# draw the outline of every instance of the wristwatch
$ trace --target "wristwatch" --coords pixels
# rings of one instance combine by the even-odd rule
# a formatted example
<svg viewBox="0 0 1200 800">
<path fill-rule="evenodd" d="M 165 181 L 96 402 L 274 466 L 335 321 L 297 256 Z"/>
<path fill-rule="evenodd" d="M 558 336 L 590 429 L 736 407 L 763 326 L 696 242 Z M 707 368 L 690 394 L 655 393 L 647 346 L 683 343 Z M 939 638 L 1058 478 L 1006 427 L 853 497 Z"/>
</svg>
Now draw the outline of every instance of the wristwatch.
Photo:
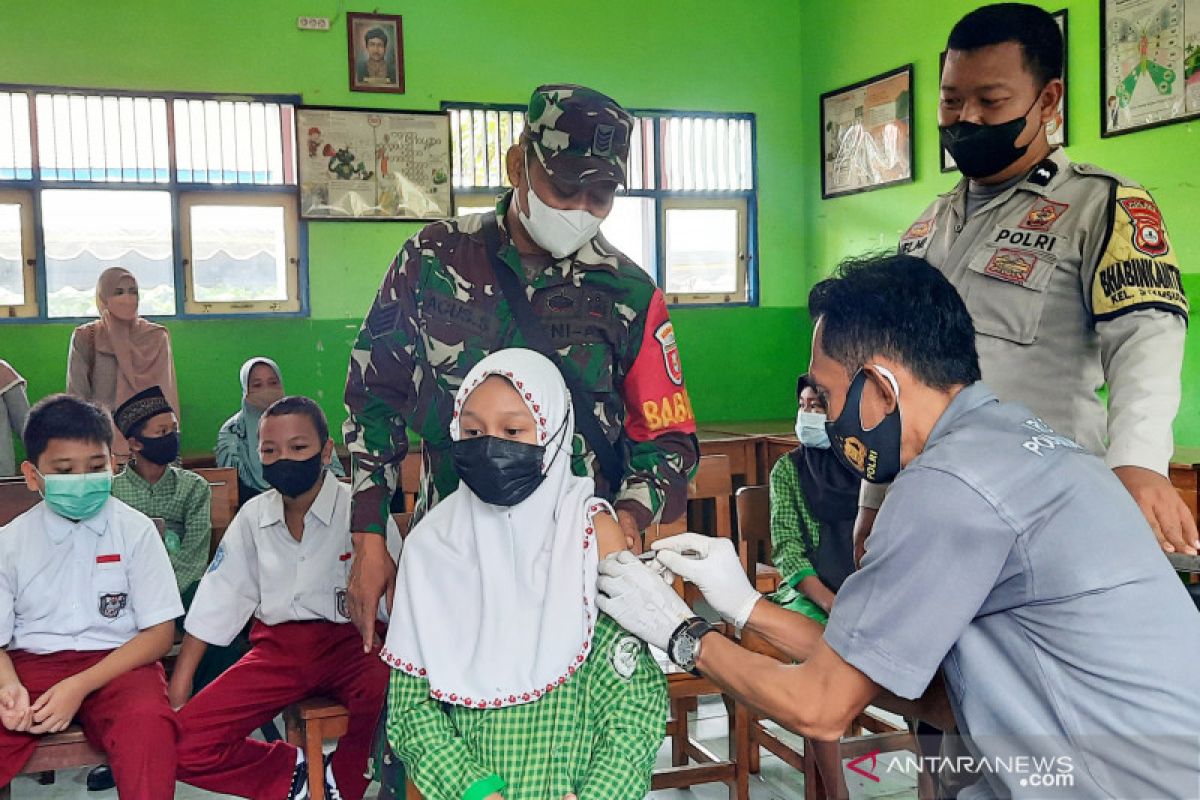
<svg viewBox="0 0 1200 800">
<path fill-rule="evenodd" d="M 704 635 L 713 631 L 712 626 L 705 620 L 697 615 L 683 622 L 672 634 L 668 642 L 667 655 L 675 665 L 695 675 L 700 675 L 696 668 L 696 661 L 700 654 L 701 640 Z"/>
</svg>

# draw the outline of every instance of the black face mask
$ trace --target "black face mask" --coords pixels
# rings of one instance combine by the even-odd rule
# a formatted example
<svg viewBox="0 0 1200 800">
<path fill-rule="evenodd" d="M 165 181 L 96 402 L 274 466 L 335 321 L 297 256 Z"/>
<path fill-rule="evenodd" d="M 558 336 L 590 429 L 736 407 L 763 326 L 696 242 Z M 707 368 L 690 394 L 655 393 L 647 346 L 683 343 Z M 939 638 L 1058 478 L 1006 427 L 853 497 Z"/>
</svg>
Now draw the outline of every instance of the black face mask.
<svg viewBox="0 0 1200 800">
<path fill-rule="evenodd" d="M 157 465 L 166 465 L 172 463 L 178 458 L 180 446 L 179 432 L 172 432 L 159 437 L 145 438 L 138 439 L 142 446 L 141 450 L 136 453 L 136 458 L 142 458 Z"/>
<path fill-rule="evenodd" d="M 888 483 L 900 473 L 901 420 L 898 402 L 896 408 L 869 431 L 862 428 L 861 415 L 861 402 L 863 390 L 867 380 L 867 373 L 860 369 L 851 382 L 843 409 L 836 420 L 825 424 L 834 452 L 846 467 L 872 483 Z"/>
<path fill-rule="evenodd" d="M 262 468 L 263 477 L 268 484 L 286 497 L 293 498 L 303 494 L 313 487 L 321 476 L 323 467 L 321 452 L 306 460 L 280 459 L 268 465 L 264 464 Z"/>
<path fill-rule="evenodd" d="M 963 175 L 975 179 L 987 177 L 1001 172 L 1026 154 L 1029 145 L 1018 147 L 1014 144 L 1026 128 L 1028 113 L 1038 104 L 1037 99 L 1022 116 L 998 125 L 984 125 L 960 121 L 948 126 L 939 126 L 939 133 L 942 146 L 950 153 Z"/>
<path fill-rule="evenodd" d="M 545 447 L 488 436 L 480 436 L 451 442 L 451 454 L 454 466 L 462 481 L 485 503 L 503 506 L 514 506 L 529 497 L 541 484 L 546 476 L 542 469 Z"/>
</svg>

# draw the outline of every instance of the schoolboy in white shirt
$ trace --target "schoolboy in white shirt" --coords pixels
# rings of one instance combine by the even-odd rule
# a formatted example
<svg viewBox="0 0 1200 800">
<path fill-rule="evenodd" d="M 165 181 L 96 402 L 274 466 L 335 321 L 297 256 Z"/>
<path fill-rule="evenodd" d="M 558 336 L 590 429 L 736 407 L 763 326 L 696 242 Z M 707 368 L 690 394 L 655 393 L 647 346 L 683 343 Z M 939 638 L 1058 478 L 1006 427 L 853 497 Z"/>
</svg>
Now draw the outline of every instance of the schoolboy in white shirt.
<svg viewBox="0 0 1200 800">
<path fill-rule="evenodd" d="M 174 795 L 178 726 L 167 700 L 165 675 L 159 660 L 171 648 L 175 620 L 183 611 L 167 552 L 151 519 L 110 496 L 112 476 L 112 424 L 107 414 L 95 405 L 65 394 L 45 398 L 31 409 L 23 436 L 28 460 L 21 465 L 27 486 L 45 499 L 0 530 L 0 672 L 0 786 L 6 786 L 29 759 L 41 734 L 59 732 L 77 719 L 90 743 L 107 754 L 121 800 L 161 800 Z"/>
<path fill-rule="evenodd" d="M 347 614 L 345 595 L 353 551 L 350 536 L 350 488 L 325 470 L 334 453 L 325 417 L 314 401 L 303 397 L 285 397 L 268 408 L 260 421 L 259 450 L 265 479 L 275 488 L 248 501 L 230 525 L 200 585 L 185 620 L 186 635 L 169 690 L 172 705 L 180 707 L 179 779 L 209 791 L 265 800 L 308 798 L 307 770 L 302 751 L 283 741 L 267 743 L 248 736 L 290 703 L 315 695 L 329 695 L 350 710 L 349 728 L 325 770 L 326 798 L 360 800 L 369 782 L 364 775 L 390 672 L 375 652 L 363 654 L 362 641 Z M 227 645 L 252 615 L 251 652 L 188 701 L 195 665 L 209 644 Z M 400 551 L 400 537 L 394 524 L 389 524 L 388 541 L 394 558 Z"/>
</svg>

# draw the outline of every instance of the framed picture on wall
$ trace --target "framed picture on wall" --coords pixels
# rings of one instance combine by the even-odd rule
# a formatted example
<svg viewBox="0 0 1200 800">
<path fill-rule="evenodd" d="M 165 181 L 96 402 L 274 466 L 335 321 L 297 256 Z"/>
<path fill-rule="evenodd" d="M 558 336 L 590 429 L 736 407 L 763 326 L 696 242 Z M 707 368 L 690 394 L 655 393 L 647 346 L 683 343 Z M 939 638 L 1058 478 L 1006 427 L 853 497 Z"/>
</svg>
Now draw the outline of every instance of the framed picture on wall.
<svg viewBox="0 0 1200 800">
<path fill-rule="evenodd" d="M 348 41 L 350 90 L 354 91 L 395 93 L 402 94 L 405 90 L 402 27 L 402 16 L 349 12 L 346 14 Z"/>
<path fill-rule="evenodd" d="M 447 113 L 318 107 L 299 107 L 295 113 L 301 217 L 308 219 L 433 221 L 451 216 L 449 119 Z"/>
<path fill-rule="evenodd" d="M 874 190 L 913 181 L 912 101 L 912 65 L 909 64 L 849 86 L 822 94 L 820 100 L 822 199 Z"/>
<path fill-rule="evenodd" d="M 1101 136 L 1108 137 L 1200 117 L 1200 0 L 1101 0 Z"/>
<path fill-rule="evenodd" d="M 1047 138 L 1052 147 L 1064 146 L 1068 145 L 1067 124 L 1067 93 L 1070 85 L 1067 79 L 1067 57 L 1069 52 L 1068 39 L 1068 10 L 1061 10 L 1051 14 L 1060 27 L 1063 40 L 1063 78 L 1065 87 L 1063 95 L 1059 103 L 1056 116 L 1047 125 Z M 941 170 L 944 173 L 956 171 L 957 167 L 952 157 L 939 143 Z M 943 51 L 940 58 L 939 79 L 944 67 L 947 52 Z"/>
</svg>

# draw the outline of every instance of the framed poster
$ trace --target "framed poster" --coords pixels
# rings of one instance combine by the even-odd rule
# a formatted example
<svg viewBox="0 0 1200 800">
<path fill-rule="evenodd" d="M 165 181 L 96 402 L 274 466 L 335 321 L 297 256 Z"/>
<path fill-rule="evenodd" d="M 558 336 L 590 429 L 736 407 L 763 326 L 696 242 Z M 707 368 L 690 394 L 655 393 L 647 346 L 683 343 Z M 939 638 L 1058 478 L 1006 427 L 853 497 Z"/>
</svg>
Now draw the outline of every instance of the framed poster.
<svg viewBox="0 0 1200 800">
<path fill-rule="evenodd" d="M 394 112 L 381 110 L 320 107 L 299 107 L 296 112 L 301 218 L 309 219 L 386 220 L 436 220 L 451 216 L 450 169 L 450 139 L 448 114 L 437 112 Z"/>
<path fill-rule="evenodd" d="M 843 88 L 822 94 L 820 100 L 822 199 L 873 190 L 913 181 L 912 104 L 912 65 L 910 64 Z"/>
<path fill-rule="evenodd" d="M 1200 117 L 1200 0 L 1101 0 L 1101 136 L 1107 137 Z"/>
<path fill-rule="evenodd" d="M 397 15 L 372 14 L 350 12 L 346 14 L 347 24 L 350 90 L 368 92 L 405 93 L 403 52 L 402 17 Z"/>
<path fill-rule="evenodd" d="M 1070 84 L 1067 79 L 1069 46 L 1068 45 L 1068 10 L 1060 10 L 1051 14 L 1060 28 L 1063 40 L 1063 70 L 1064 92 L 1059 104 L 1056 116 L 1047 125 L 1047 138 L 1052 147 L 1064 147 L 1068 144 L 1067 127 L 1067 96 Z M 941 170 L 944 173 L 956 171 L 957 167 L 952 157 L 939 143 Z M 943 51 L 940 58 L 939 81 L 947 53 Z"/>
</svg>

